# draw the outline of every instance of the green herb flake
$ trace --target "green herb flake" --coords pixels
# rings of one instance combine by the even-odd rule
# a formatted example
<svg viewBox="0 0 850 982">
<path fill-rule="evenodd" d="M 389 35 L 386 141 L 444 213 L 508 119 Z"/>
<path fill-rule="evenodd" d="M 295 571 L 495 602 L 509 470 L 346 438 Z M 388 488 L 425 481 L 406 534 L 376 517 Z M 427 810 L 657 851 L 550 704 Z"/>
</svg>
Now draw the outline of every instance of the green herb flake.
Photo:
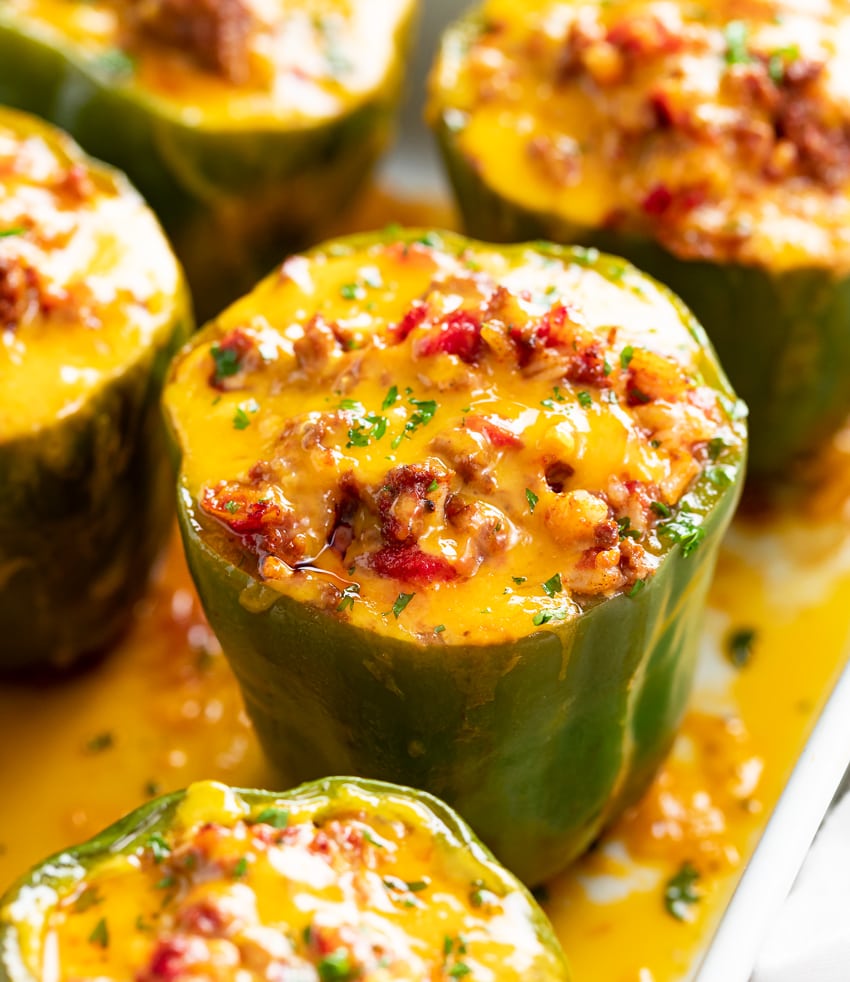
<svg viewBox="0 0 850 982">
<path fill-rule="evenodd" d="M 701 520 L 687 512 L 681 512 L 678 516 L 658 526 L 659 533 L 674 543 L 681 545 L 684 558 L 691 555 L 698 547 L 705 537 L 705 530 L 701 526 Z"/>
<path fill-rule="evenodd" d="M 694 918 L 690 908 L 701 899 L 701 895 L 695 888 L 700 875 L 696 868 L 689 862 L 685 862 L 678 871 L 666 884 L 664 895 L 664 907 L 671 916 L 680 921 L 689 921 Z"/>
<path fill-rule="evenodd" d="M 110 943 L 109 934 L 106 918 L 102 917 L 98 921 L 88 939 L 90 943 L 104 949 L 108 948 Z"/>
<path fill-rule="evenodd" d="M 784 81 L 787 64 L 800 58 L 799 46 L 795 45 L 791 45 L 774 50 L 770 55 L 767 68 L 769 77 L 777 85 L 781 85 Z"/>
<path fill-rule="evenodd" d="M 446 626 L 444 624 L 440 624 L 435 627 L 433 632 L 435 635 L 442 633 L 446 630 Z"/>
<path fill-rule="evenodd" d="M 443 240 L 436 232 L 427 232 L 424 234 L 412 240 L 414 243 L 426 246 L 430 248 L 443 249 Z"/>
<path fill-rule="evenodd" d="M 415 596 L 415 592 L 413 593 L 400 593 L 396 599 L 392 607 L 392 613 L 397 620 L 401 614 Z"/>
<path fill-rule="evenodd" d="M 169 874 L 162 878 L 155 884 L 155 888 L 159 890 L 167 890 L 171 888 L 175 885 L 176 881 L 173 875 Z"/>
<path fill-rule="evenodd" d="M 268 806 L 260 811 L 253 819 L 254 823 L 269 825 L 277 829 L 283 829 L 287 827 L 289 822 L 289 811 L 280 807 L 272 806 Z"/>
<path fill-rule="evenodd" d="M 587 409 L 591 407 L 593 403 L 592 396 L 586 390 L 582 390 L 577 393 L 577 399 L 581 408 Z"/>
<path fill-rule="evenodd" d="M 413 881 L 408 881 L 406 884 L 407 889 L 411 892 L 415 893 L 425 891 L 430 885 L 430 879 L 426 878 L 425 879 Z"/>
<path fill-rule="evenodd" d="M 145 933 L 153 931 L 153 925 L 145 920 L 143 915 L 139 914 L 136 918 L 134 924 L 136 930 Z"/>
<path fill-rule="evenodd" d="M 609 363 L 606 358 L 603 362 L 603 373 L 606 377 L 610 375 L 613 369 L 610 363 Z"/>
<path fill-rule="evenodd" d="M 144 792 L 147 797 L 153 797 L 161 793 L 162 788 L 160 783 L 155 780 L 150 780 L 145 783 Z"/>
<path fill-rule="evenodd" d="M 462 978 L 469 974 L 471 970 L 468 965 L 462 962 L 456 962 L 448 971 L 448 975 L 453 978 Z"/>
<path fill-rule="evenodd" d="M 553 597 L 557 594 L 562 592 L 563 588 L 560 573 L 556 573 L 542 584 L 542 588 L 548 597 Z"/>
<path fill-rule="evenodd" d="M 210 349 L 210 354 L 213 360 L 215 366 L 214 377 L 214 382 L 220 383 L 225 379 L 233 376 L 239 372 L 240 368 L 240 356 L 238 351 L 234 348 L 223 348 L 218 343 L 214 343 Z"/>
<path fill-rule="evenodd" d="M 341 594 L 341 598 L 337 607 L 337 611 L 340 612 L 353 607 L 355 599 L 359 598 L 360 588 L 360 584 L 350 584 L 344 588 Z"/>
<path fill-rule="evenodd" d="M 73 908 L 75 912 L 84 912 L 102 903 L 103 898 L 98 891 L 97 887 L 92 886 L 84 889 L 74 903 Z"/>
<path fill-rule="evenodd" d="M 627 595 L 630 598 L 634 598 L 644 589 L 646 585 L 646 581 L 641 579 L 637 579 L 634 583 Z"/>
<path fill-rule="evenodd" d="M 525 492 L 526 499 L 528 503 L 530 512 L 533 513 L 539 501 L 539 497 L 530 489 L 526 487 Z"/>
<path fill-rule="evenodd" d="M 356 283 L 348 283 L 340 286 L 340 294 L 343 299 L 351 301 L 363 298 L 364 292 L 360 286 Z"/>
<path fill-rule="evenodd" d="M 370 844 L 377 848 L 383 849 L 385 846 L 383 842 L 375 838 L 371 833 L 370 829 L 363 829 L 363 838 Z"/>
<path fill-rule="evenodd" d="M 246 856 L 242 856 L 233 867 L 233 878 L 241 878 L 246 875 L 248 868 L 248 860 Z"/>
<path fill-rule="evenodd" d="M 707 445 L 708 454 L 713 461 L 717 460 L 727 447 L 727 445 L 724 439 L 720 437 L 717 437 L 710 440 Z"/>
<path fill-rule="evenodd" d="M 232 424 L 235 429 L 240 431 L 245 429 L 249 426 L 251 421 L 247 413 L 243 407 L 239 406 L 236 409 L 232 420 Z"/>
<path fill-rule="evenodd" d="M 13 227 L 5 229 L 0 229 L 0 238 L 7 238 L 19 236 L 26 234 L 28 228 L 22 227 Z"/>
<path fill-rule="evenodd" d="M 434 478 L 426 489 L 426 493 L 431 493 L 437 490 L 439 486 L 439 482 L 438 482 L 437 478 Z"/>
<path fill-rule="evenodd" d="M 756 631 L 750 628 L 743 628 L 733 631 L 728 637 L 726 643 L 726 654 L 731 663 L 738 668 L 742 668 L 749 664 L 751 660 L 757 636 Z"/>
<path fill-rule="evenodd" d="M 86 742 L 85 748 L 88 753 L 93 754 L 101 753 L 112 748 L 115 744 L 114 735 L 109 731 L 105 731 L 96 735 Z"/>
<path fill-rule="evenodd" d="M 382 403 L 381 408 L 385 410 L 389 408 L 398 400 L 399 396 L 398 387 L 393 384 L 388 391 Z"/>
<path fill-rule="evenodd" d="M 355 970 L 352 964 L 349 951 L 343 948 L 339 948 L 320 959 L 317 966 L 321 982 L 347 982 L 355 976 Z"/>
<path fill-rule="evenodd" d="M 617 523 L 620 541 L 629 538 L 635 540 L 639 539 L 641 535 L 639 530 L 631 528 L 631 522 L 629 517 L 627 516 L 617 519 Z"/>
<path fill-rule="evenodd" d="M 569 612 L 566 607 L 538 611 L 533 618 L 533 625 L 540 626 L 555 620 L 565 620 Z"/>
<path fill-rule="evenodd" d="M 658 516 L 664 518 L 668 518 L 672 516 L 672 511 L 665 503 L 658 501 L 652 501 L 650 505 L 651 510 Z"/>
<path fill-rule="evenodd" d="M 512 581 L 517 585 L 522 585 L 527 581 L 527 577 L 523 576 L 513 576 Z"/>
<path fill-rule="evenodd" d="M 735 20 L 728 23 L 723 31 L 726 44 L 725 59 L 727 65 L 747 64 L 752 61 L 748 48 L 748 42 L 749 28 L 742 20 Z"/>
<path fill-rule="evenodd" d="M 707 480 L 714 486 L 721 489 L 729 486 L 733 483 L 734 477 L 734 469 L 725 465 L 718 465 L 707 468 L 704 473 Z"/>
<path fill-rule="evenodd" d="M 230 514 L 234 514 L 238 512 L 242 505 L 238 502 L 231 500 L 232 501 L 227 501 L 224 505 L 225 510 Z"/>
<path fill-rule="evenodd" d="M 622 350 L 620 354 L 620 365 L 623 370 L 625 370 L 629 367 L 634 355 L 634 350 L 631 345 L 627 345 Z"/>
<path fill-rule="evenodd" d="M 171 853 L 171 848 L 163 837 L 156 833 L 149 836 L 146 844 L 151 853 L 155 863 L 158 864 L 162 863 Z"/>
</svg>

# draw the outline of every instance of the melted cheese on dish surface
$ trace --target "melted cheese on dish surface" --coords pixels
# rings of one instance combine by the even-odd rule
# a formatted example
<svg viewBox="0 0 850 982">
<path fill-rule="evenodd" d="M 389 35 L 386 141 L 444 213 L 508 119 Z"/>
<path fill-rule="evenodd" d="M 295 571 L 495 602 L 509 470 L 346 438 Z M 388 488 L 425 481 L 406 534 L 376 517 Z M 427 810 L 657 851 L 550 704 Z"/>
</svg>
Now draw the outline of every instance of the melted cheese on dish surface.
<svg viewBox="0 0 850 982">
<path fill-rule="evenodd" d="M 842 1 L 805 4 L 772 0 L 728 0 L 704 5 L 682 0 L 615 0 L 597 5 L 536 0 L 525 4 L 488 0 L 464 34 L 446 45 L 434 73 L 431 112 L 451 130 L 460 150 L 490 189 L 525 209 L 553 214 L 574 225 L 649 233 L 678 256 L 789 268 L 811 265 L 850 268 L 850 86 L 845 66 L 850 58 L 850 7 Z"/>
<path fill-rule="evenodd" d="M 535 934 L 533 908 L 520 890 L 494 877 L 475 847 L 465 843 L 427 805 L 389 790 L 367 789 L 339 780 L 336 790 L 251 803 L 230 788 L 210 781 L 190 786 L 167 826 L 153 825 L 119 854 L 94 860 L 41 918 L 41 937 L 33 940 L 33 951 L 40 951 L 35 977 L 55 964 L 57 981 L 90 978 L 161 982 L 192 977 L 249 980 L 296 978 L 303 982 L 354 979 L 388 982 L 393 979 L 442 980 L 458 978 L 525 980 L 562 977 L 558 960 Z M 46 909 L 37 889 L 16 899 L 12 918 Z"/>
<path fill-rule="evenodd" d="M 630 590 L 652 575 L 671 543 L 691 521 L 696 540 L 705 505 L 686 496 L 705 470 L 720 489 L 733 479 L 744 431 L 730 415 L 729 400 L 701 377 L 714 371 L 683 313 L 659 287 L 614 260 L 527 247 L 499 251 L 430 233 L 406 243 L 387 238 L 361 247 L 344 241 L 287 261 L 280 272 L 226 312 L 177 364 L 165 399 L 184 454 L 183 470 L 194 513 L 213 545 L 267 585 L 371 630 L 428 641 L 485 641 L 523 636 L 544 623 L 574 618 L 592 600 Z"/>
<path fill-rule="evenodd" d="M 0 113 L 0 440 L 34 432 L 75 411 L 85 398 L 141 357 L 160 331 L 168 328 L 181 281 L 178 265 L 157 223 L 138 195 L 112 172 L 90 162 L 70 140 L 35 119 L 7 110 Z"/>
<path fill-rule="evenodd" d="M 15 29 L 65 48 L 89 73 L 154 102 L 158 111 L 191 126 L 206 124 L 225 130 L 264 122 L 309 126 L 336 116 L 364 100 L 384 83 L 388 66 L 393 65 L 404 26 L 410 16 L 414 0 L 310 0 L 296 4 L 280 0 L 96 0 L 80 4 L 77 0 L 7 0 L 0 18 Z"/>
</svg>

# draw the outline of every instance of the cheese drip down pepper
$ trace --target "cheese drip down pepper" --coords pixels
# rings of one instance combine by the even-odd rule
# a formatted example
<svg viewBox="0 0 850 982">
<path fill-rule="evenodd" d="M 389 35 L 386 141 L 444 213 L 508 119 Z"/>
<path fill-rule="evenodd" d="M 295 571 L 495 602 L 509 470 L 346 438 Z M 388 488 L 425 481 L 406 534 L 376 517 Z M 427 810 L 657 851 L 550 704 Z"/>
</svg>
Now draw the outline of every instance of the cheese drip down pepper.
<svg viewBox="0 0 850 982">
<path fill-rule="evenodd" d="M 123 629 L 171 524 L 173 511 L 169 491 L 173 478 L 162 428 L 159 400 L 166 363 L 192 329 L 190 308 L 181 270 L 153 214 L 121 175 L 85 156 L 68 137 L 36 118 L 0 107 L 0 639 L 0 672 L 66 667 L 106 647 Z"/>
<path fill-rule="evenodd" d="M 347 207 L 387 143 L 399 94 L 417 0 L 225 0 L 90 0 L 6 0 L 0 7 L 0 101 L 40 115 L 65 128 L 88 152 L 125 170 L 160 218 L 187 273 L 198 311 L 207 318 L 252 286 L 288 248 L 311 241 Z"/>
<path fill-rule="evenodd" d="M 620 253 L 671 287 L 689 304 L 709 334 L 735 387 L 751 410 L 750 472 L 765 486 L 778 479 L 840 425 L 850 408 L 850 390 L 844 383 L 850 361 L 850 102 L 846 70 L 850 41 L 846 0 L 803 6 L 778 0 L 746 5 L 726 0 L 709 5 L 621 0 L 591 6 L 574 2 L 488 0 L 446 31 L 432 77 L 429 115 L 439 139 L 469 233 L 505 242 L 540 236 Z"/>
<path fill-rule="evenodd" d="M 475 979 L 532 982 L 568 982 L 568 968 L 550 924 L 529 893 L 483 849 L 460 817 L 428 794 L 377 782 L 332 777 L 282 793 L 237 790 L 207 781 L 145 804 L 97 837 L 36 867 L 0 900 L 0 981 L 95 979 L 158 982 L 195 978 L 248 981 L 277 979 L 320 982 Z"/>
<path fill-rule="evenodd" d="M 164 401 L 182 461 L 178 508 L 188 559 L 208 616 L 242 685 L 249 711 L 271 760 L 295 780 L 334 770 L 399 780 L 440 794 L 458 807 L 502 859 L 532 882 L 551 874 L 575 856 L 648 780 L 671 739 L 689 688 L 699 616 L 719 539 L 735 505 L 743 470 L 745 431 L 740 410 L 699 328 L 670 294 L 618 259 L 541 244 L 499 249 L 446 233 L 391 231 L 332 242 L 286 261 L 280 270 L 209 325 L 175 363 Z"/>
</svg>

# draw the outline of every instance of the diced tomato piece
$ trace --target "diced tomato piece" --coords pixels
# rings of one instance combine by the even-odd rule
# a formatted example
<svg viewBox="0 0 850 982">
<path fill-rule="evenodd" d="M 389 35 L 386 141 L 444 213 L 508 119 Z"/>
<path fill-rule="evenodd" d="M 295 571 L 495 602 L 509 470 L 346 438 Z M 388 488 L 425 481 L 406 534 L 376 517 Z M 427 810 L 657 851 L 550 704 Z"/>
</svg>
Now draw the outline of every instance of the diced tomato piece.
<svg viewBox="0 0 850 982">
<path fill-rule="evenodd" d="M 418 546 L 407 546 L 389 545 L 372 554 L 369 564 L 372 569 L 380 575 L 424 586 L 430 583 L 450 581 L 457 576 L 457 572 L 449 562 L 442 557 L 424 553 Z"/>
</svg>

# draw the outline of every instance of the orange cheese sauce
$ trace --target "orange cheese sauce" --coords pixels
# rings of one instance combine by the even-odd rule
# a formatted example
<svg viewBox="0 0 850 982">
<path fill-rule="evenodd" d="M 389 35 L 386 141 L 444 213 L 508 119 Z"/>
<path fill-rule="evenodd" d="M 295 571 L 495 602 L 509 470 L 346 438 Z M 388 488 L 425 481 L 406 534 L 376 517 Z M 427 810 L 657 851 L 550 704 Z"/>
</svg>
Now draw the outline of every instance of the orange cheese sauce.
<svg viewBox="0 0 850 982">
<path fill-rule="evenodd" d="M 33 118 L 7 109 L 0 112 L 0 408 L 0 439 L 29 434 L 54 420 L 72 414 L 85 398 L 143 355 L 159 333 L 170 328 L 175 295 L 181 288 L 180 271 L 157 223 L 140 198 L 121 178 L 88 159 L 65 135 Z"/>
<path fill-rule="evenodd" d="M 434 72 L 430 113 L 448 129 L 459 150 L 486 185 L 517 206 L 562 218 L 568 241 L 570 225 L 618 228 L 651 234 L 680 257 L 739 261 L 785 268 L 813 265 L 850 267 L 850 89 L 844 67 L 850 54 L 849 8 L 844 1 L 804 5 L 782 0 L 730 0 L 704 5 L 683 1 L 650 3 L 621 0 L 595 5 L 537 0 L 525 4 L 488 0 L 481 5 L 481 24 L 446 45 Z"/>
<path fill-rule="evenodd" d="M 20 914 L 31 907 L 38 928 L 22 931 L 22 955 L 29 965 L 61 966 L 56 979 L 175 979 L 191 976 L 267 979 L 290 970 L 304 978 L 447 979 L 470 973 L 476 978 L 513 980 L 560 976 L 557 959 L 535 932 L 533 908 L 520 890 L 503 882 L 425 803 L 347 783 L 329 791 L 250 802 L 221 783 L 194 783 L 166 821 L 149 827 L 119 854 L 103 858 L 88 869 L 76 867 L 56 890 L 57 900 L 42 918 L 43 899 L 20 895 Z"/>
<path fill-rule="evenodd" d="M 209 4 L 162 0 L 141 4 L 102 0 L 82 4 L 72 0 L 8 0 L 0 18 L 17 29 L 69 50 L 86 71 L 155 103 L 158 110 L 191 126 L 210 125 L 231 130 L 264 122 L 306 127 L 346 112 L 384 83 L 388 66 L 394 64 L 415 0 L 312 0 L 294 5 L 278 0 L 236 0 L 229 4 Z"/>
<path fill-rule="evenodd" d="M 827 450 L 805 507 L 798 503 L 764 521 L 737 520 L 722 551 L 710 600 L 701 670 L 691 710 L 671 755 L 643 800 L 602 838 L 599 847 L 547 886 L 544 906 L 569 957 L 577 982 L 674 982 L 690 976 L 705 949 L 814 724 L 848 658 L 850 594 L 850 440 L 846 435 Z M 89 837 L 154 794 L 184 787 L 196 780 L 217 779 L 242 787 L 273 787 L 275 781 L 242 710 L 238 688 L 201 613 L 176 536 L 123 642 L 92 671 L 50 684 L 0 683 L 0 786 L 8 790 L 0 799 L 0 890 L 48 854 Z M 392 216 L 411 223 L 436 223 L 435 214 L 370 195 L 352 220 L 355 227 L 380 227 Z M 664 905 L 665 886 L 688 862 L 699 874 L 683 921 L 670 916 Z M 743 669 L 729 664 L 729 634 L 745 627 L 755 632 L 751 658 Z"/>
<path fill-rule="evenodd" d="M 650 280 L 586 253 L 541 252 L 530 247 L 499 251 L 432 232 L 406 244 L 389 235 L 368 245 L 345 240 L 285 262 L 282 269 L 218 318 L 213 328 L 176 362 L 164 401 L 183 453 L 182 473 L 195 519 L 205 525 L 218 550 L 247 553 L 246 570 L 275 590 L 318 605 L 369 630 L 422 639 L 493 641 L 522 636 L 543 623 L 577 617 L 587 596 L 609 596 L 651 576 L 669 545 L 667 525 L 705 469 L 728 487 L 743 435 L 682 313 Z"/>
</svg>

